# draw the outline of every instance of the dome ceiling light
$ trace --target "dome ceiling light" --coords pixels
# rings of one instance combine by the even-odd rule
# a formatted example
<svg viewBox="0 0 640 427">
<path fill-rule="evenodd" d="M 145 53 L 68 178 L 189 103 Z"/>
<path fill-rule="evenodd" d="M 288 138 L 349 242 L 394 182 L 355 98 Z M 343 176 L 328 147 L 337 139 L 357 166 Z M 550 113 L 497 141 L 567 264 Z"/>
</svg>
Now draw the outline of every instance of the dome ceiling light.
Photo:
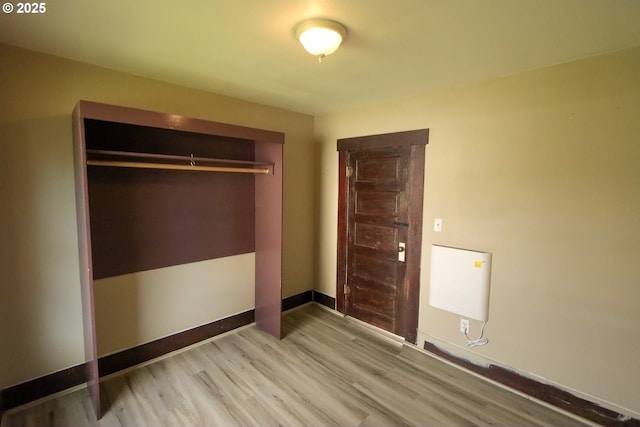
<svg viewBox="0 0 640 427">
<path fill-rule="evenodd" d="M 347 32 L 346 28 L 341 24 L 332 20 L 316 18 L 303 21 L 296 25 L 294 29 L 295 36 L 309 53 L 318 57 L 319 64 L 326 56 L 336 51 L 346 36 Z"/>
</svg>

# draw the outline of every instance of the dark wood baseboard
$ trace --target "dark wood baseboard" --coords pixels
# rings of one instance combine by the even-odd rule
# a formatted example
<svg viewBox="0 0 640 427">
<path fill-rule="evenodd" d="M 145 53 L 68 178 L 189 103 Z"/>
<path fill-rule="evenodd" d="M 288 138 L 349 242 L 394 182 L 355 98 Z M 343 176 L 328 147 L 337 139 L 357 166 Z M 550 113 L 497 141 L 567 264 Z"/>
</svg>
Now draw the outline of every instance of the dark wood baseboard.
<svg viewBox="0 0 640 427">
<path fill-rule="evenodd" d="M 640 427 L 640 420 L 628 417 L 576 396 L 566 391 L 551 385 L 542 383 L 530 378 L 496 365 L 483 366 L 477 365 L 463 358 L 454 355 L 441 349 L 432 343 L 425 341 L 423 348 L 427 351 L 474 372 L 557 407 L 561 409 L 604 426 Z"/>
<path fill-rule="evenodd" d="M 313 291 L 309 290 L 302 293 L 283 299 L 282 304 L 282 310 L 283 312 L 297 307 L 312 301 Z"/>
<path fill-rule="evenodd" d="M 38 399 L 78 385 L 84 383 L 85 371 L 85 364 L 80 364 L 51 374 L 0 390 L 0 414 L 8 410 Z"/>
<path fill-rule="evenodd" d="M 335 298 L 314 290 L 313 293 L 313 301 L 325 306 L 334 310 L 336 309 L 336 302 Z"/>
<path fill-rule="evenodd" d="M 105 376 L 148 361 L 223 333 L 254 322 L 254 309 L 244 312 L 204 325 L 106 356 L 102 357 L 98 361 L 100 376 Z M 47 396 L 76 386 L 86 382 L 85 371 L 85 364 L 80 364 L 60 371 L 0 390 L 0 414 L 6 411 Z M 313 300 L 314 292 L 310 290 L 300 294 L 285 298 L 282 303 L 283 311 L 297 307 Z"/>
<path fill-rule="evenodd" d="M 248 324 L 254 322 L 254 309 L 244 312 L 163 338 L 106 356 L 99 358 L 98 364 L 101 377 L 126 369 L 188 346 Z"/>
</svg>

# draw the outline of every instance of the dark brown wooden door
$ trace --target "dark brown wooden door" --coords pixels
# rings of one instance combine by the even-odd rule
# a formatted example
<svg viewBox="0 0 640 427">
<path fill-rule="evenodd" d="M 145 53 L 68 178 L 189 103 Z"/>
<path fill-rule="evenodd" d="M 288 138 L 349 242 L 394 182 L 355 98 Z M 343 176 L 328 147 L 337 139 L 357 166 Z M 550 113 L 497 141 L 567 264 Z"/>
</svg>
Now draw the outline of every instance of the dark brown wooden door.
<svg viewBox="0 0 640 427">
<path fill-rule="evenodd" d="M 394 333 L 397 333 L 398 301 L 398 294 L 401 294 L 405 276 L 405 249 L 407 237 L 408 209 L 406 188 L 410 153 L 410 147 L 402 147 L 363 151 L 349 152 L 349 179 L 347 273 L 346 313 L 359 319 Z"/>
<path fill-rule="evenodd" d="M 338 217 L 337 310 L 403 337 L 410 342 L 416 343 L 419 305 L 421 248 L 425 147 L 428 141 L 428 129 L 340 139 L 338 145 L 340 168 Z"/>
</svg>

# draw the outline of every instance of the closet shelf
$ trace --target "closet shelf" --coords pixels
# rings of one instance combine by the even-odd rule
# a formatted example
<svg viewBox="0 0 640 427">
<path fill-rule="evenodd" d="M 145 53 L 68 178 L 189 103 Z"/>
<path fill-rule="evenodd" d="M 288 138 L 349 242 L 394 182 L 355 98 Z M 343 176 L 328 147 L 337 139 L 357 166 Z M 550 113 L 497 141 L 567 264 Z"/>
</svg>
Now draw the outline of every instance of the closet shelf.
<svg viewBox="0 0 640 427">
<path fill-rule="evenodd" d="M 87 166 L 94 166 L 120 167 L 133 168 L 175 170 L 216 172 L 249 173 L 260 174 L 272 174 L 274 163 L 254 161 L 225 159 L 205 157 L 186 156 L 162 154 L 92 149 L 87 149 Z"/>
</svg>

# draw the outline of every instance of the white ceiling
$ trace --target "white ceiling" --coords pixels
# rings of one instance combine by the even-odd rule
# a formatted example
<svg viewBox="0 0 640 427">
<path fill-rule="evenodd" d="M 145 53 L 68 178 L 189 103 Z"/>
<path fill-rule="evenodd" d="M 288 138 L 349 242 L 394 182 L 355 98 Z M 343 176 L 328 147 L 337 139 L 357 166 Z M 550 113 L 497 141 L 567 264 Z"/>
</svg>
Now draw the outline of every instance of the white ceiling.
<svg viewBox="0 0 640 427">
<path fill-rule="evenodd" d="M 0 13 L 0 42 L 48 53 L 108 68 L 309 114 L 318 115 L 462 85 L 640 45 L 640 0 L 54 0 L 46 3 L 46 13 L 38 15 Z M 320 64 L 300 46 L 291 33 L 295 24 L 309 17 L 328 17 L 344 24 L 350 32 L 342 47 Z"/>
</svg>

